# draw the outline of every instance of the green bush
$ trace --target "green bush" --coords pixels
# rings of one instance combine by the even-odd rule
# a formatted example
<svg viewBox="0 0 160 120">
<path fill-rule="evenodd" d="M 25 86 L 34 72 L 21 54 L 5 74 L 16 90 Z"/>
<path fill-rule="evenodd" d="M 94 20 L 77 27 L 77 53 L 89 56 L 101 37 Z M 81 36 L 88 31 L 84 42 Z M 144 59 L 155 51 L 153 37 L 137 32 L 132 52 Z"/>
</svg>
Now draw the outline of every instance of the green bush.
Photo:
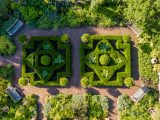
<svg viewBox="0 0 160 120">
<path fill-rule="evenodd" d="M 106 54 L 104 54 L 99 57 L 99 61 L 101 65 L 108 65 L 110 61 L 110 57 Z"/>
<path fill-rule="evenodd" d="M 83 77 L 81 80 L 81 83 L 82 87 L 86 88 L 87 87 L 88 87 L 90 83 L 88 78 L 87 77 Z"/>
<path fill-rule="evenodd" d="M 81 41 L 84 43 L 88 43 L 89 42 L 91 38 L 89 34 L 83 34 L 81 37 Z"/>
<path fill-rule="evenodd" d="M 13 45 L 13 41 L 12 43 L 7 36 L 0 36 L 0 55 L 11 55 L 15 54 L 16 50 L 16 47 L 14 43 Z"/>
<path fill-rule="evenodd" d="M 22 86 L 26 86 L 27 85 L 29 81 L 28 82 L 28 78 L 25 78 L 21 77 L 18 81 L 19 85 Z"/>
<path fill-rule="evenodd" d="M 21 34 L 20 36 L 19 34 L 18 41 L 23 44 L 24 43 L 27 41 L 27 37 L 23 34 Z"/>
<path fill-rule="evenodd" d="M 64 78 L 60 78 L 60 85 L 63 86 L 67 86 L 68 84 L 68 78 L 62 77 Z"/>
<path fill-rule="evenodd" d="M 152 50 L 149 43 L 141 43 L 140 45 L 140 49 L 144 52 L 146 53 L 150 53 Z"/>
<path fill-rule="evenodd" d="M 49 65 L 51 62 L 51 57 L 47 55 L 43 55 L 42 57 L 41 55 L 41 64 L 45 66 Z"/>
<path fill-rule="evenodd" d="M 130 87 L 134 85 L 134 81 L 133 78 L 129 77 L 128 77 L 124 79 L 124 82 L 125 86 Z"/>
<path fill-rule="evenodd" d="M 130 41 L 130 36 L 128 35 L 123 35 L 122 38 L 124 43 L 129 43 Z"/>
<path fill-rule="evenodd" d="M 63 34 L 61 37 L 61 41 L 64 43 L 69 43 L 69 36 L 67 34 Z"/>
</svg>

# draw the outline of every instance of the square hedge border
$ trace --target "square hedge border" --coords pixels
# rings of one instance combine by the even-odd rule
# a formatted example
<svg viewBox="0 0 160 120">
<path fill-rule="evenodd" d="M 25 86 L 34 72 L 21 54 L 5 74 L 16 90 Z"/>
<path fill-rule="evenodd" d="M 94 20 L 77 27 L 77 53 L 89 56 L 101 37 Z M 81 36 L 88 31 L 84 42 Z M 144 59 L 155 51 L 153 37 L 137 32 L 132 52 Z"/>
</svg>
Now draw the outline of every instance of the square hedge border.
<svg viewBox="0 0 160 120">
<path fill-rule="evenodd" d="M 91 36 L 87 43 L 85 43 L 81 42 L 80 49 L 80 72 L 81 78 L 85 77 L 89 78 L 89 85 L 87 86 L 123 86 L 123 80 L 128 77 L 131 77 L 131 52 L 130 37 L 127 35 L 119 36 L 95 35 L 89 35 Z M 96 48 L 93 48 L 93 41 L 99 41 L 103 40 L 106 39 L 110 42 L 111 41 L 115 42 L 116 48 L 118 50 L 124 50 L 124 52 L 123 53 L 126 59 L 125 67 L 124 72 L 118 72 L 117 75 L 117 79 L 115 80 L 104 82 L 102 81 L 104 80 L 95 80 L 94 76 L 95 72 L 89 72 L 85 71 L 85 66 L 86 64 L 85 59 L 86 53 L 85 55 L 85 50 L 90 49 L 88 50 L 93 50 Z"/>
<path fill-rule="evenodd" d="M 67 77 L 67 78 L 71 76 L 71 66 L 70 68 L 71 64 L 71 45 L 67 43 L 67 44 L 62 42 L 61 40 L 61 36 L 33 36 L 32 38 L 31 36 L 29 43 L 23 45 L 22 52 L 22 78 L 29 78 L 29 83 L 30 81 L 31 85 L 38 86 L 36 85 L 51 86 L 63 86 L 61 85 L 60 84 L 60 78 L 62 78 Z M 26 56 L 27 58 L 27 49 L 34 49 L 34 45 L 32 44 L 36 44 L 34 43 L 39 41 L 53 41 L 57 42 L 57 46 L 58 50 L 56 51 L 63 50 L 61 49 L 65 50 L 65 70 L 67 71 L 61 72 L 57 72 L 57 78 L 56 80 L 52 80 L 47 82 L 45 80 L 41 80 L 41 79 L 35 81 L 35 74 L 37 74 L 35 70 L 35 72 L 27 72 L 27 66 L 25 62 L 24 63 Z M 26 37 L 25 39 L 27 39 Z"/>
</svg>

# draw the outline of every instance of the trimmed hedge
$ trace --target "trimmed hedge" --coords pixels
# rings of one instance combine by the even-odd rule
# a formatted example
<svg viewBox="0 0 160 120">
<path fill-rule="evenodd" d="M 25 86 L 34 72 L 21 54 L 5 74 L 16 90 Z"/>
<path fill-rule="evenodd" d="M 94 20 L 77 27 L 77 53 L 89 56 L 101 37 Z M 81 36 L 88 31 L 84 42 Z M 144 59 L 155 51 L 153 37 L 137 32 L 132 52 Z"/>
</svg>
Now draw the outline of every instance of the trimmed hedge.
<svg viewBox="0 0 160 120">
<path fill-rule="evenodd" d="M 23 44 L 22 53 L 22 77 L 25 78 L 29 78 L 31 85 L 38 85 L 57 86 L 64 86 L 64 84 L 60 83 L 60 78 L 67 78 L 71 76 L 71 57 L 70 59 L 71 53 L 71 48 L 69 44 L 63 44 L 61 40 L 61 36 L 46 36 L 48 37 L 42 36 L 35 36 L 30 38 L 30 42 L 28 44 L 24 45 Z M 53 78 L 53 73 L 56 73 L 56 77 L 54 81 L 52 78 Z M 32 69 L 30 73 L 28 70 L 28 69 Z M 61 69 L 62 69 L 61 72 L 56 72 Z M 68 82 L 65 81 L 65 86 Z M 65 51 L 61 53 L 60 51 Z M 52 59 L 47 59 L 49 58 L 51 58 Z"/>
<path fill-rule="evenodd" d="M 81 82 L 82 86 L 86 87 L 89 86 L 123 86 L 123 82 L 125 78 L 130 77 L 131 77 L 131 64 L 130 59 L 131 61 L 130 50 L 130 37 L 126 35 L 122 36 L 112 36 L 94 35 L 90 35 L 90 37 L 89 42 L 84 44 L 83 42 L 81 43 L 80 48 L 80 56 L 81 54 L 80 60 L 81 64 L 80 68 Z M 124 71 L 120 72 L 117 73 L 116 80 L 113 80 L 112 77 L 113 76 L 115 75 L 114 72 L 118 70 L 124 67 Z M 105 55 L 105 53 L 108 57 L 107 58 L 103 58 L 103 61 L 101 57 L 101 56 Z M 116 46 L 112 47 L 113 42 L 114 42 Z M 87 77 L 88 79 L 88 83 L 86 80 L 83 79 Z M 88 51 L 91 53 L 86 53 L 84 52 Z M 95 47 L 95 43 L 99 43 L 96 45 Z M 88 72 L 88 69 L 92 69 L 90 70 Z M 97 76 L 97 77 L 95 77 L 95 73 Z M 106 60 L 109 59 L 111 60 Z M 95 78 L 97 78 L 98 77 L 98 79 Z"/>
</svg>

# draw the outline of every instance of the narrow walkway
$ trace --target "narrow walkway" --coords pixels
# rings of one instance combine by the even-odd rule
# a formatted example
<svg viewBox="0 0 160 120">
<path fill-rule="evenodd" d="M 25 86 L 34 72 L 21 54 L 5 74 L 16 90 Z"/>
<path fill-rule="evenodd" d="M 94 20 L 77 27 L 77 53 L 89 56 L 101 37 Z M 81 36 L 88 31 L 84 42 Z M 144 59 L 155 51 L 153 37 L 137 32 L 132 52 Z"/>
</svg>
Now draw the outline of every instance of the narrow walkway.
<svg viewBox="0 0 160 120">
<path fill-rule="evenodd" d="M 72 77 L 71 77 L 69 86 L 65 87 L 38 87 L 27 85 L 29 86 L 22 87 L 24 94 L 34 94 L 38 96 L 39 98 L 39 105 L 41 109 L 44 105 L 45 103 L 45 97 L 48 95 L 60 93 L 69 94 L 84 94 L 85 90 L 80 86 L 80 78 L 79 74 L 80 66 L 80 59 L 79 53 L 80 39 L 81 35 L 85 33 L 94 34 L 115 35 L 119 35 L 128 34 L 131 36 L 132 40 L 132 59 L 134 59 L 132 63 L 132 71 L 133 77 L 135 81 L 135 86 L 130 89 L 122 87 L 119 88 L 115 87 L 106 87 L 98 88 L 94 87 L 89 89 L 90 92 L 96 94 L 104 95 L 109 97 L 111 104 L 110 118 L 113 120 L 117 120 L 117 114 L 116 105 L 117 97 L 122 94 L 127 94 L 131 95 L 140 87 L 141 83 L 139 79 L 138 68 L 138 64 L 137 49 L 135 46 L 136 36 L 130 29 L 126 27 L 110 28 L 105 28 L 86 27 L 82 27 L 75 29 L 71 29 L 67 28 L 63 29 L 60 29 L 56 31 L 52 30 L 43 30 L 34 28 L 30 28 L 26 26 L 17 34 L 19 34 L 23 33 L 29 37 L 34 36 L 46 36 L 57 35 L 61 35 L 65 33 L 69 35 L 71 40 L 72 50 Z M 18 88 L 19 87 L 17 83 L 18 78 L 21 76 L 21 58 L 22 54 L 21 49 L 21 45 L 17 43 L 17 36 L 19 35 L 16 35 L 14 40 L 18 46 L 18 50 L 16 54 L 12 57 L 0 57 L 0 65 L 9 64 L 11 64 L 15 66 L 15 84 Z M 39 115 L 39 119 L 42 119 L 42 115 L 43 114 Z"/>
</svg>

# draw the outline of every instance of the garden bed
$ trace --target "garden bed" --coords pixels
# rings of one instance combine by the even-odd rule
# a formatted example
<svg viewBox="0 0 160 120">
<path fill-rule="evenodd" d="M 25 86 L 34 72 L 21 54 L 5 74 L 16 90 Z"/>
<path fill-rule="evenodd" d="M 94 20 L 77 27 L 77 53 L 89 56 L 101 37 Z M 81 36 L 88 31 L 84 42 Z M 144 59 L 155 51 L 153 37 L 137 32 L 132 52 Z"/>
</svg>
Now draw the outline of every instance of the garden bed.
<svg viewBox="0 0 160 120">
<path fill-rule="evenodd" d="M 71 75 L 71 58 L 70 54 L 71 55 L 70 51 L 71 51 L 70 45 L 64 41 L 65 39 L 69 40 L 69 38 L 64 38 L 65 34 L 64 36 L 58 36 L 40 37 L 42 36 L 32 37 L 30 38 L 30 42 L 24 45 L 23 47 L 22 62 L 23 60 L 22 67 L 22 78 L 29 78 L 30 83 L 33 85 L 37 85 L 56 86 L 66 86 L 68 82 L 68 77 L 72 76 Z M 27 69 L 32 69 L 32 71 L 30 73 Z"/>
<path fill-rule="evenodd" d="M 127 79 L 126 82 L 128 79 L 128 84 L 129 82 L 131 83 L 132 82 L 131 75 L 131 63 L 130 58 L 131 60 L 130 50 L 131 46 L 130 44 L 130 40 L 129 36 L 126 35 L 122 36 L 104 36 L 92 35 L 84 34 L 81 38 L 83 42 L 82 41 L 80 48 L 81 60 L 81 69 L 80 73 L 82 78 L 81 81 L 82 85 L 89 86 L 123 86 L 124 80 Z M 117 79 L 112 79 L 112 78 L 116 78 Z"/>
</svg>

